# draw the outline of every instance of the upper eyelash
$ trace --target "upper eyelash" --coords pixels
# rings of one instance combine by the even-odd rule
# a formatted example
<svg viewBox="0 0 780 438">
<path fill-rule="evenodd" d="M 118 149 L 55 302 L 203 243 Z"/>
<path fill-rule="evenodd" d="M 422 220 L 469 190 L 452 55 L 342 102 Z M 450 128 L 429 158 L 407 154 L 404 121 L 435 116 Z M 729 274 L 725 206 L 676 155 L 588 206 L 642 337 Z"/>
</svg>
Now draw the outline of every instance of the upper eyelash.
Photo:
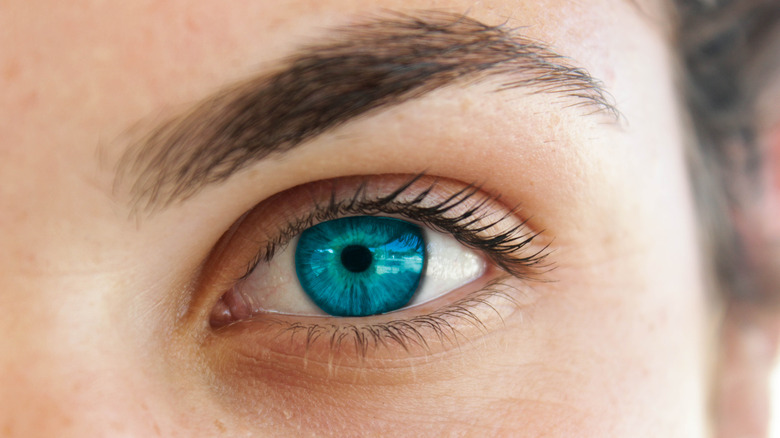
<svg viewBox="0 0 780 438">
<path fill-rule="evenodd" d="M 335 188 L 326 206 L 316 205 L 310 214 L 285 226 L 274 239 L 268 241 L 253 259 L 240 279 L 248 277 L 260 262 L 271 260 L 277 250 L 286 246 L 294 237 L 315 224 L 350 214 L 398 214 L 426 225 L 434 230 L 448 233 L 465 246 L 480 251 L 500 268 L 516 278 L 538 279 L 539 274 L 552 268 L 546 262 L 549 244 L 524 255 L 523 249 L 533 242 L 543 232 L 526 232 L 527 220 L 490 236 L 483 235 L 519 210 L 517 206 L 495 220 L 487 220 L 491 214 L 489 206 L 498 200 L 498 196 L 483 196 L 477 199 L 482 190 L 478 185 L 470 184 L 431 206 L 420 206 L 440 182 L 436 179 L 409 200 L 400 202 L 398 198 L 412 188 L 425 174 L 420 172 L 388 195 L 374 199 L 368 199 L 365 194 L 366 182 L 360 185 L 351 198 L 337 202 Z M 445 214 L 473 200 L 474 204 L 461 213 L 450 217 Z"/>
</svg>

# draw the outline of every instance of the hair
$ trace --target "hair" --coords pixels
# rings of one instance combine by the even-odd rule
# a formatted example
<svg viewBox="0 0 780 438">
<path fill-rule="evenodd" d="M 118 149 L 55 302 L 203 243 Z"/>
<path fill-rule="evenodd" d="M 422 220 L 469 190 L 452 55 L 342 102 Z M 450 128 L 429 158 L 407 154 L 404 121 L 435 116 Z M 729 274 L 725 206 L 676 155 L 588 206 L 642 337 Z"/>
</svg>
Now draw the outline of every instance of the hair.
<svg viewBox="0 0 780 438">
<path fill-rule="evenodd" d="M 764 148 L 760 144 L 758 97 L 780 74 L 780 2 L 772 0 L 675 0 L 678 23 L 676 34 L 683 94 L 695 135 L 689 161 L 695 194 L 698 201 L 706 235 L 705 244 L 713 255 L 713 267 L 719 287 L 728 299 L 745 300 L 763 305 L 780 301 L 778 287 L 764 280 L 768 274 L 756 244 L 766 244 L 764 236 L 752 235 L 759 227 L 751 223 L 751 211 L 760 200 L 762 173 L 767 171 Z"/>
</svg>

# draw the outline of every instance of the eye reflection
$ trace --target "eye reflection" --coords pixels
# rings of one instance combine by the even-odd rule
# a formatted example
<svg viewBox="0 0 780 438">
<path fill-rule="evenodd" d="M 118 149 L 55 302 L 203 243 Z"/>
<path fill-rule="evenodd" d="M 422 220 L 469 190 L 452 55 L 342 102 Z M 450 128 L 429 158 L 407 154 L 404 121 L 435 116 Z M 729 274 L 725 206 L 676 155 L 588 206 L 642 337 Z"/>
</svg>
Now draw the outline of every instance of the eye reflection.
<svg viewBox="0 0 780 438">
<path fill-rule="evenodd" d="M 323 311 L 335 316 L 367 316 L 397 310 L 408 303 L 417 290 L 425 262 L 425 242 L 420 227 L 408 222 L 391 218 L 363 216 L 341 218 L 316 225 L 304 231 L 299 238 L 295 255 L 295 264 L 297 276 L 304 291 Z"/>
</svg>

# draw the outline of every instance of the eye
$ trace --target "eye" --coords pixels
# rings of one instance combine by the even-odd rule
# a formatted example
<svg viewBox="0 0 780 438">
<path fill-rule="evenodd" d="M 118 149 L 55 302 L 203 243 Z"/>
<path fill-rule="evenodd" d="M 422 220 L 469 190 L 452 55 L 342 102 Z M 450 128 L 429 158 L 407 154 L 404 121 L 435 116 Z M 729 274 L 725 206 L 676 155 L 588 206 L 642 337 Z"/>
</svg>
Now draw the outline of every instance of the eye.
<svg viewBox="0 0 780 438">
<path fill-rule="evenodd" d="M 359 333 L 365 329 L 378 344 L 383 332 L 396 343 L 403 343 L 408 330 L 423 343 L 428 342 L 414 326 L 426 327 L 441 337 L 445 330 L 455 330 L 454 319 L 463 318 L 480 327 L 478 305 L 495 312 L 498 306 L 488 297 L 500 297 L 512 302 L 521 296 L 497 285 L 505 276 L 534 280 L 545 270 L 546 246 L 519 215 L 473 185 L 425 176 L 382 175 L 369 177 L 350 177 L 305 184 L 270 197 L 241 218 L 226 234 L 204 270 L 214 273 L 211 290 L 221 291 L 209 314 L 210 327 L 217 329 L 247 322 L 259 333 L 273 325 L 307 332 L 307 343 L 329 330 L 338 343 L 349 336 L 365 337 Z M 351 336 L 340 331 L 349 329 Z"/>
<path fill-rule="evenodd" d="M 287 314 L 362 317 L 389 312 L 423 303 L 480 278 L 485 272 L 485 261 L 473 250 L 468 249 L 446 234 L 432 231 L 411 222 L 395 218 L 371 216 L 350 216 L 320 223 L 306 229 L 268 263 L 258 264 L 249 276 L 237 284 L 212 316 L 212 325 L 220 325 L 226 310 L 232 315 L 249 313 L 274 312 Z"/>
</svg>

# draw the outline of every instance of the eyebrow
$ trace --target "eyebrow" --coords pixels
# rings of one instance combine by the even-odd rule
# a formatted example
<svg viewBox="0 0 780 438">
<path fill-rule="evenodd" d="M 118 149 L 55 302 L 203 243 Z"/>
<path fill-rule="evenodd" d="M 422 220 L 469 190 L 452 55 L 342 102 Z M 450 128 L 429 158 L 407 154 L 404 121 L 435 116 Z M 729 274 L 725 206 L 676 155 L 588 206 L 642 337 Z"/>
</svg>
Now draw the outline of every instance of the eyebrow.
<svg viewBox="0 0 780 438">
<path fill-rule="evenodd" d="M 299 50 L 274 70 L 226 88 L 200 102 L 187 112 L 164 121 L 131 145 L 119 161 L 115 186 L 131 177 L 130 193 L 138 209 L 154 210 L 191 197 L 207 186 L 221 182 L 272 154 L 283 154 L 323 133 L 361 116 L 420 97 L 432 91 L 465 79 L 475 82 L 493 76 L 506 77 L 496 90 L 527 88 L 530 93 L 543 93 L 559 97 L 565 105 L 590 108 L 585 113 L 603 113 L 618 121 L 619 113 L 599 81 L 545 44 L 524 37 L 505 25 L 490 26 L 462 15 L 439 12 L 421 12 L 414 15 L 390 13 L 333 30 L 330 37 Z"/>
</svg>

